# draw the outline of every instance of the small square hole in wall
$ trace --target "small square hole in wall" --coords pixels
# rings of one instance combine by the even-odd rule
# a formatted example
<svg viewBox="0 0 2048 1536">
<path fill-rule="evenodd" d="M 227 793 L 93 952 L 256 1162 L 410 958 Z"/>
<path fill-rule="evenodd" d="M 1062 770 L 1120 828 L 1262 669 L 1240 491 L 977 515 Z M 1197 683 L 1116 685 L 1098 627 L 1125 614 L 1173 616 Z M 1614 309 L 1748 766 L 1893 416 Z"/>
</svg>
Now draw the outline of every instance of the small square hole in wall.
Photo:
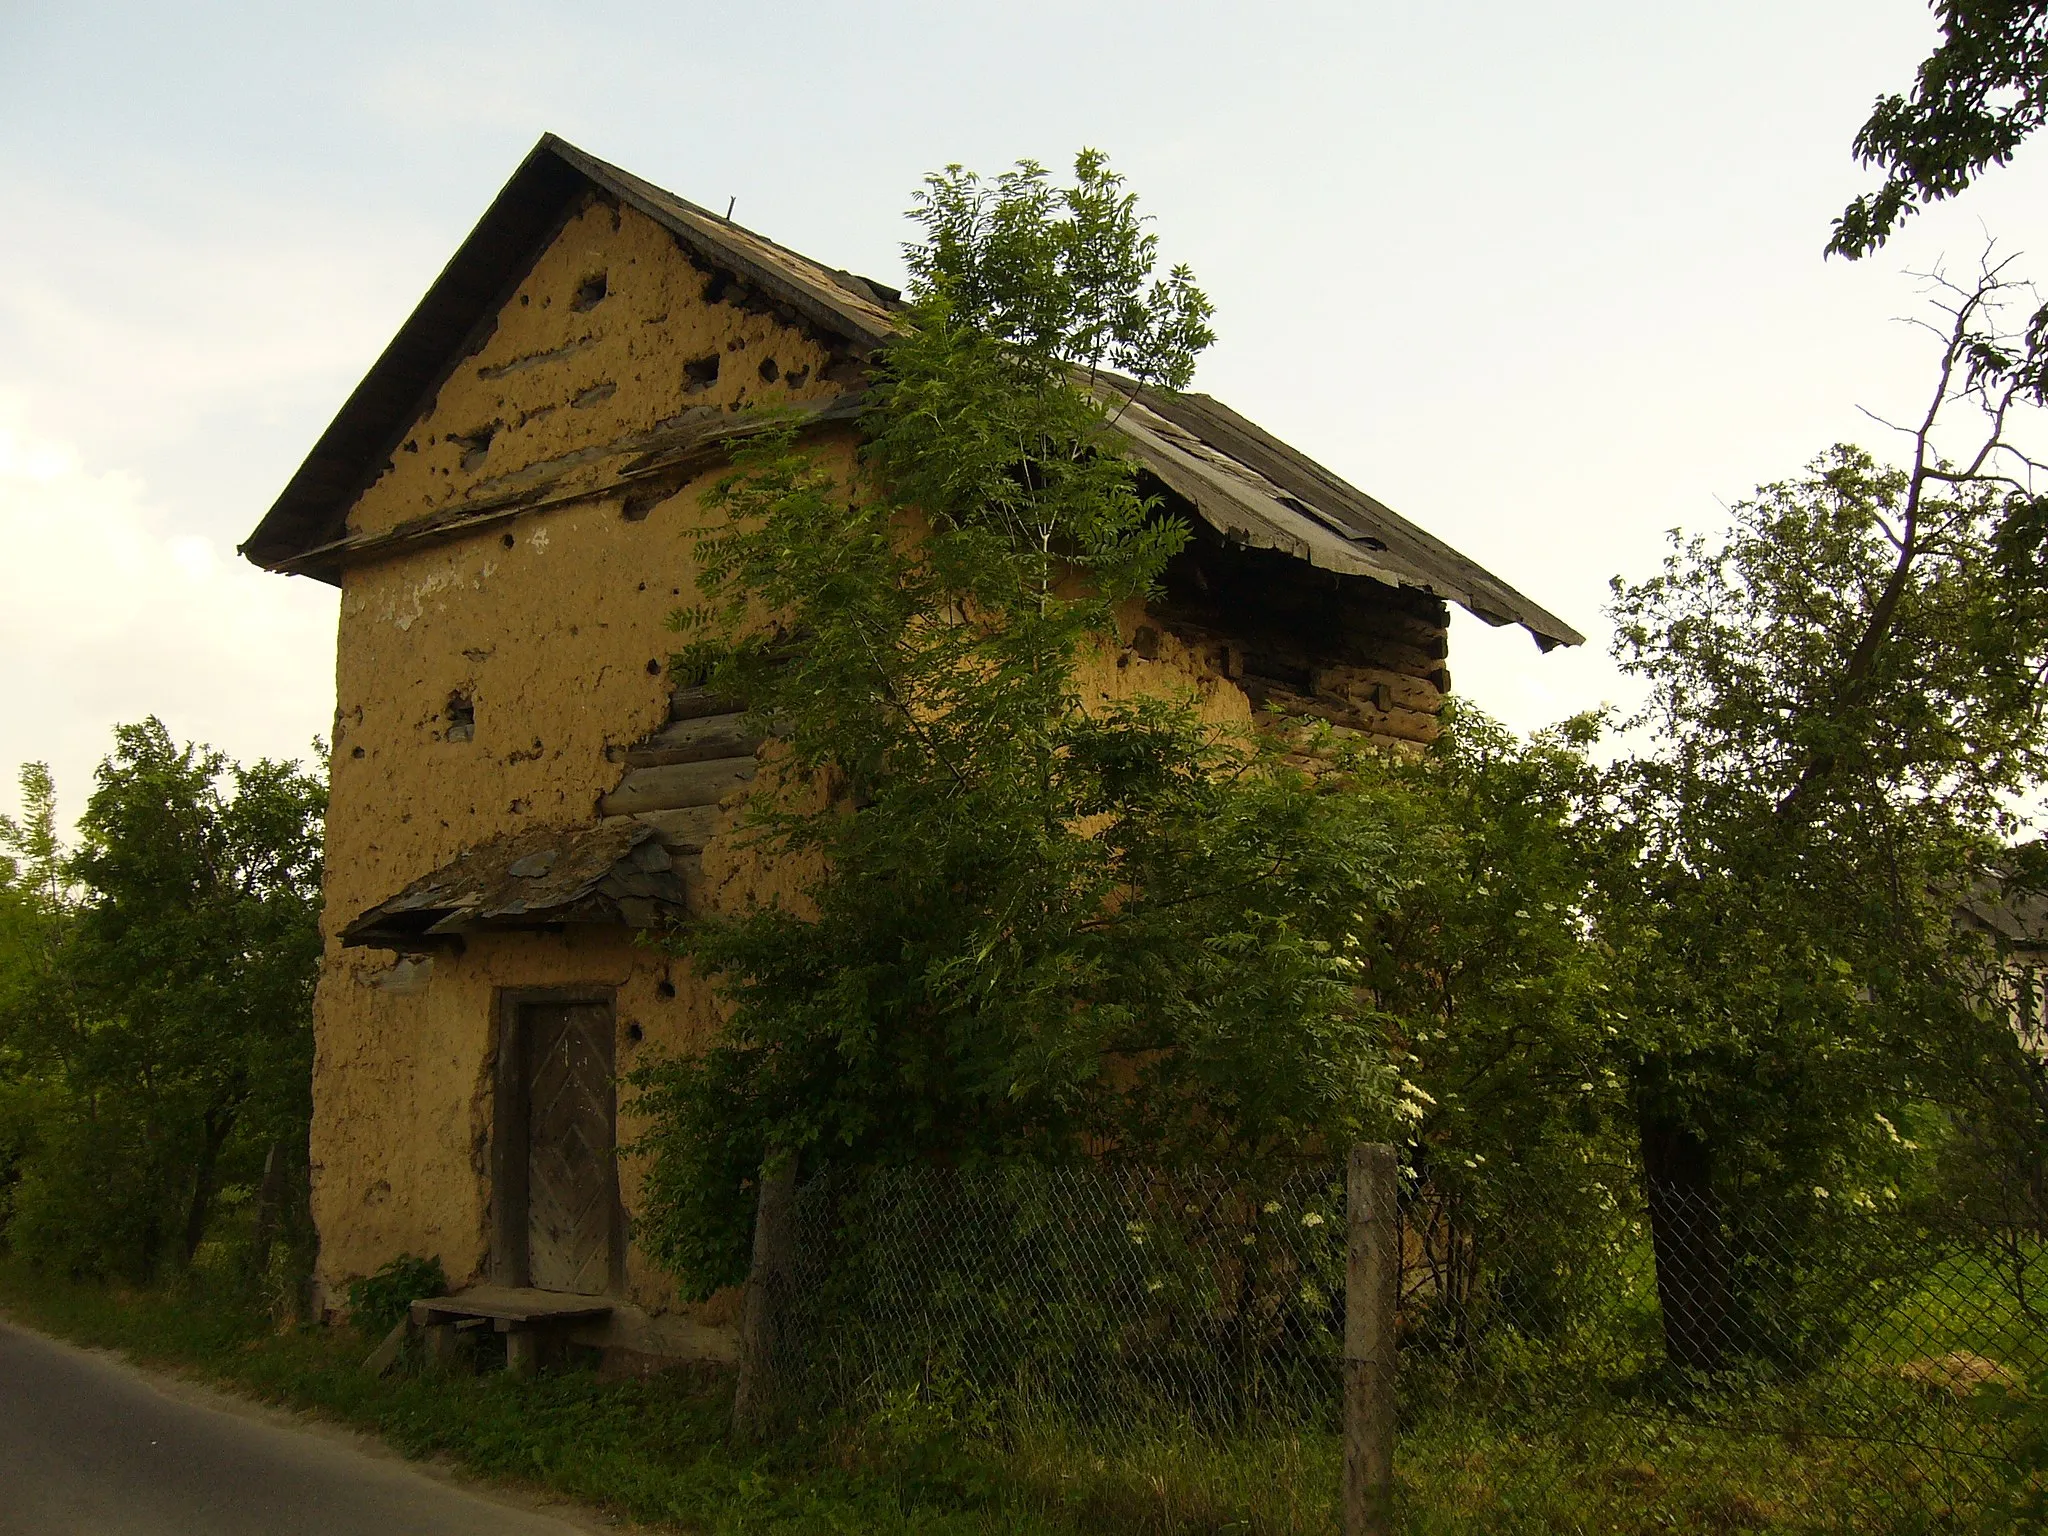
<svg viewBox="0 0 2048 1536">
<path fill-rule="evenodd" d="M 446 723 L 442 738 L 449 742 L 468 742 L 475 738 L 475 711 L 473 702 L 468 694 L 458 691 L 450 696 L 445 712 Z"/>
<path fill-rule="evenodd" d="M 490 446 L 498 426 L 494 423 L 479 428 L 467 434 L 451 436 L 449 440 L 461 449 L 460 465 L 463 470 L 472 472 L 482 467 L 487 457 Z"/>
</svg>

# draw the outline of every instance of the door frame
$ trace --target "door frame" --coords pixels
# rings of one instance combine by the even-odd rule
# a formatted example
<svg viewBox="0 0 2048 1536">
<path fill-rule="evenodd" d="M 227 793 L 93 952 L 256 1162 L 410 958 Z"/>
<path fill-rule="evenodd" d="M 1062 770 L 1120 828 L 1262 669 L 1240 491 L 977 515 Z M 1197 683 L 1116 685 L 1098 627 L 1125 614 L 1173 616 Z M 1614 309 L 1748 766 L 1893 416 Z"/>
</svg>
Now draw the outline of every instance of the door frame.
<svg viewBox="0 0 2048 1536">
<path fill-rule="evenodd" d="M 490 1274 L 494 1284 L 519 1288 L 530 1287 L 528 1175 L 529 1125 L 528 1040 L 521 1009 L 530 1005 L 603 1005 L 611 1016 L 613 1081 L 608 1120 L 610 1147 L 604 1174 L 609 1214 L 607 1288 L 612 1295 L 624 1290 L 626 1222 L 619 1187 L 617 1148 L 617 988 L 606 984 L 496 988 L 494 992 L 493 1086 L 490 1137 Z"/>
</svg>

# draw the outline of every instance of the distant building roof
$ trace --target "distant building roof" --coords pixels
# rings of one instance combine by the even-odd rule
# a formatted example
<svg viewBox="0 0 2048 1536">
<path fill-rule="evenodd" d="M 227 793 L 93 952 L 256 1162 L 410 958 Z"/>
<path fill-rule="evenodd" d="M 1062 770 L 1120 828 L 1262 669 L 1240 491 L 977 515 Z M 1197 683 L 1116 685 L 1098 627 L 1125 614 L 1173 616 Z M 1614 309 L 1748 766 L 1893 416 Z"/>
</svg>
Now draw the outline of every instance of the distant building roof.
<svg viewBox="0 0 2048 1536">
<path fill-rule="evenodd" d="M 1960 905 L 1958 920 L 1989 935 L 1996 944 L 2012 952 L 2026 954 L 2048 951 L 2048 892 L 2034 885 L 2021 883 L 2024 877 L 2005 870 L 1983 876 Z"/>
</svg>

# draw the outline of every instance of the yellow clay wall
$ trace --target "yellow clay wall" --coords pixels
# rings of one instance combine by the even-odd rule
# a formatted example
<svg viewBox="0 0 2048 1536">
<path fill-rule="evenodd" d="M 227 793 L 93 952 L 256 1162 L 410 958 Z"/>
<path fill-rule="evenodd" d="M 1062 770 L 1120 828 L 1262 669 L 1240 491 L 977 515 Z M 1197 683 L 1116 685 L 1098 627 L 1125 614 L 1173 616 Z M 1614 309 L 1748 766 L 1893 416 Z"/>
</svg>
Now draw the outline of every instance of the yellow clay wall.
<svg viewBox="0 0 2048 1536">
<path fill-rule="evenodd" d="M 634 521 L 616 495 L 563 506 L 344 572 L 325 890 L 326 955 L 315 1004 L 316 1086 L 312 1144 L 314 1213 L 321 1237 L 320 1273 L 330 1292 L 403 1252 L 439 1256 L 457 1284 L 487 1272 L 493 997 L 498 987 L 616 985 L 621 1070 L 653 1052 L 689 1050 L 714 1026 L 710 997 L 685 969 L 619 931 L 484 935 L 424 966 L 381 950 L 342 947 L 335 936 L 353 917 L 478 843 L 537 823 L 584 824 L 623 774 L 622 749 L 665 719 L 671 612 L 695 596 L 691 537 L 710 473 Z M 562 488 L 601 488 L 621 443 L 685 411 L 831 393 L 826 347 L 744 303 L 707 301 L 707 278 L 651 220 L 592 201 L 572 218 L 507 304 L 485 345 L 455 370 L 351 516 L 351 532 L 377 531 L 544 474 Z M 635 1258 L 628 1266 L 634 1298 L 659 1306 L 667 1291 Z M 450 702 L 460 697 L 474 712 L 473 739 L 450 739 Z M 700 385 L 686 365 L 718 355 L 718 379 Z M 602 272 L 605 297 L 579 309 L 577 297 Z M 850 468 L 850 437 L 821 445 Z M 638 1174 L 621 1170 L 629 1210 Z M 480 457 L 473 440 L 494 428 Z"/>
<path fill-rule="evenodd" d="M 499 988 L 592 985 L 616 988 L 620 1070 L 700 1046 L 718 1026 L 715 1000 L 685 966 L 621 930 L 484 934 L 428 963 L 339 944 L 336 934 L 359 914 L 477 844 L 537 824 L 586 824 L 624 773 L 623 750 L 666 719 L 670 613 L 696 596 L 692 538 L 714 470 L 635 520 L 605 488 L 637 438 L 689 412 L 837 393 L 846 359 L 699 269 L 651 220 L 593 199 L 574 214 L 500 313 L 495 330 L 451 374 L 349 518 L 351 533 L 377 533 L 466 502 L 546 484 L 591 497 L 348 569 L 343 576 L 325 895 L 327 946 L 315 1007 L 314 1209 L 328 1294 L 402 1253 L 438 1256 L 457 1285 L 488 1275 L 494 1004 Z M 1246 696 L 1193 644 L 1147 624 L 1137 604 L 1118 615 L 1124 644 L 1089 663 L 1082 687 L 1099 704 L 1144 693 L 1193 690 L 1209 720 L 1240 725 L 1252 719 Z M 716 903 L 766 896 L 769 879 L 730 846 L 713 845 L 703 863 Z M 630 1299 L 655 1312 L 670 1307 L 671 1289 L 633 1252 L 627 1261 Z M 473 739 L 450 738 L 450 705 L 458 699 L 474 711 Z M 845 432 L 820 446 L 843 473 L 851 471 L 853 439 Z M 730 1317 L 730 1296 L 691 1312 L 703 1324 Z M 620 1181 L 630 1214 L 640 1173 L 629 1160 Z M 629 1106 L 621 1105 L 620 1141 L 636 1134 Z"/>
<path fill-rule="evenodd" d="M 592 198 L 574 215 L 539 258 L 476 352 L 458 363 L 348 518 L 350 534 L 374 534 L 463 502 L 524 491 L 543 479 L 565 489 L 602 482 L 604 449 L 706 408 L 727 411 L 829 397 L 842 391 L 828 346 L 781 321 L 728 283 L 719 302 L 706 301 L 706 290 L 720 291 L 717 277 L 696 267 L 663 227 L 634 210 Z M 603 298 L 588 297 L 601 280 Z"/>
</svg>

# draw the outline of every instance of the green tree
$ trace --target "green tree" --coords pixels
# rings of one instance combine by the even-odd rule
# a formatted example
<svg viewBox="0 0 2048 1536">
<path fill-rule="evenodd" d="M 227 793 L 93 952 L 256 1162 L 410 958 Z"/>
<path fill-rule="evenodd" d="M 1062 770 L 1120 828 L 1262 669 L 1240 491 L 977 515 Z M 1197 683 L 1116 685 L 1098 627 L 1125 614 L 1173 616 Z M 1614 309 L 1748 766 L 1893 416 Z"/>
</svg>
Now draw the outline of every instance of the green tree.
<svg viewBox="0 0 2048 1536">
<path fill-rule="evenodd" d="M 801 1154 L 864 1162 L 1110 1149 L 1133 1155 L 1263 1157 L 1386 1124 L 1389 1080 L 1379 1024 L 1354 987 L 1356 915 L 1392 891 L 1402 854 L 1392 834 L 1259 740 L 1205 729 L 1188 700 L 1162 699 L 1104 712 L 1083 707 L 1076 668 L 1117 636 L 1117 604 L 1145 594 L 1186 531 L 1146 496 L 1105 428 L 1130 375 L 1179 388 L 1209 339 L 1207 303 L 1184 268 L 1155 280 L 1156 251 L 1129 195 L 1098 154 L 1083 153 L 1064 189 L 1028 162 L 990 184 L 955 167 L 929 179 L 917 205 L 910 328 L 880 364 L 858 482 L 843 485 L 787 439 L 748 449 L 711 501 L 723 519 L 701 542 L 703 604 L 684 616 L 683 672 L 741 700 L 783 738 L 781 796 L 755 806 L 753 835 L 789 869 L 809 871 L 800 897 L 693 928 L 680 947 L 719 984 L 731 1014 L 717 1045 L 640 1078 L 654 1122 L 649 1241 L 696 1290 L 744 1273 L 751 1181 L 767 1159 Z"/>
<path fill-rule="evenodd" d="M 1737 1346 L 1792 1354 L 1825 1344 L 1839 1303 L 1912 1255 L 1874 1251 L 1868 1214 L 1910 1204 L 1967 1125 L 1971 1150 L 2037 1161 L 2048 1119 L 2048 1074 L 2009 1027 L 1998 952 L 1956 922 L 1965 899 L 2040 879 L 2036 850 L 2014 849 L 2048 760 L 2048 609 L 2040 501 L 2013 433 L 2037 394 L 2023 319 L 2035 302 L 1993 268 L 1967 287 L 1943 286 L 1935 386 L 1897 467 L 1845 446 L 1737 506 L 1724 536 L 1675 539 L 1662 572 L 1614 587 L 1620 660 L 1649 685 L 1649 702 L 1604 768 L 1588 761 L 1604 722 L 1586 719 L 1522 743 L 1465 709 L 1426 759 L 1362 761 L 1354 776 L 1364 813 L 1394 824 L 1407 855 L 1402 890 L 1364 925 L 1363 974 L 1374 1011 L 1391 1022 L 1417 1171 L 1472 1241 L 1454 1252 L 1478 1264 L 1494 1232 L 1516 1232 L 1525 1308 L 1578 1240 L 1609 1230 L 1602 1206 L 1638 1178 L 1647 1196 L 1669 1360 L 1713 1369 Z"/>
<path fill-rule="evenodd" d="M 1716 1365 L 1736 1314 L 1762 1307 L 1792 1279 L 1744 1237 L 1770 1225 L 1788 1252 L 1819 1242 L 1855 1202 L 1897 1194 L 1897 1130 L 1923 1105 L 1981 1104 L 2043 1087 L 2038 1063 L 2021 1050 L 1995 994 L 1996 958 L 1956 927 L 1961 901 L 1996 875 L 2047 763 L 2048 606 L 2031 463 L 2012 441 L 2016 415 L 2035 398 L 2037 363 L 2004 320 L 2034 302 L 1991 269 L 1970 287 L 1945 287 L 1936 385 L 1896 468 L 1846 446 L 1739 505 L 1724 539 L 1679 539 L 1658 576 L 1614 586 L 1621 658 L 1651 689 L 1640 725 L 1657 745 L 1618 764 L 1605 780 L 1614 840 L 1599 869 L 1596 921 L 1631 1028 L 1619 1056 L 1631 1083 L 1671 1358 L 1685 1365 Z M 1939 440 L 1961 431 L 1962 450 L 1945 456 Z"/>
<path fill-rule="evenodd" d="M 1881 96 L 1854 140 L 1854 151 L 1863 164 L 1886 173 L 1882 187 L 1853 201 L 1837 221 L 1827 250 L 1855 259 L 1879 249 L 1904 220 L 1928 204 L 1959 195 L 1989 166 L 2007 164 L 2023 141 L 2048 120 L 2048 7 L 2039 0 L 1934 0 L 1942 39 L 1919 68 L 1911 93 Z"/>
<path fill-rule="evenodd" d="M 1595 872 L 1611 841 L 1602 776 L 1589 759 L 1605 721 L 1592 714 L 1522 740 L 1464 703 L 1452 704 L 1443 736 L 1425 756 L 1360 754 L 1349 763 L 1351 813 L 1390 823 L 1404 855 L 1400 891 L 1360 923 L 1361 984 L 1372 1010 L 1389 1022 L 1405 1160 L 1422 1200 L 1415 1218 L 1422 1228 L 1457 1238 L 1417 1249 L 1437 1268 L 1430 1289 L 1444 1303 L 1439 1321 L 1462 1332 L 1479 1323 L 1481 1293 L 1509 1300 L 1520 1328 L 1562 1324 L 1594 1296 L 1583 1283 L 1604 1272 L 1614 1215 L 1634 1182 L 1627 1093 L 1615 1047 L 1631 1023 L 1613 997 L 1608 957 L 1590 935 Z"/>
<path fill-rule="evenodd" d="M 56 830 L 56 787 L 46 763 L 25 764 L 18 775 L 24 814 L 19 819 L 0 815 L 0 1239 L 5 1237 L 15 1204 L 14 1194 L 33 1144 L 41 1099 L 24 1048 L 42 1020 L 75 1018 L 76 996 L 70 985 L 65 954 L 76 904 L 65 873 L 64 852 Z"/>
<path fill-rule="evenodd" d="M 18 774 L 24 813 L 19 819 L 0 815 L 0 1020 L 24 1020 L 34 1017 L 67 1014 L 73 1010 L 63 959 L 68 920 L 76 904 L 56 826 L 56 790 L 47 764 L 29 763 Z M 13 1032 L 0 1027 L 0 1040 L 9 1039 Z"/>
<path fill-rule="evenodd" d="M 13 842 L 40 847 L 42 868 L 62 871 L 60 939 L 43 993 L 8 1009 L 3 1049 L 14 1092 L 32 1109 L 34 1143 L 23 1156 L 7 1236 L 17 1250 L 84 1270 L 147 1277 L 167 1258 L 189 1263 L 206 1234 L 224 1185 L 250 1187 L 273 1148 L 302 1168 L 310 1091 L 310 989 L 318 954 L 317 915 L 322 784 L 295 764 L 235 765 L 211 749 L 176 745 L 153 719 L 116 730 L 116 750 L 99 768 L 75 853 L 59 858 L 45 800 Z"/>
</svg>

